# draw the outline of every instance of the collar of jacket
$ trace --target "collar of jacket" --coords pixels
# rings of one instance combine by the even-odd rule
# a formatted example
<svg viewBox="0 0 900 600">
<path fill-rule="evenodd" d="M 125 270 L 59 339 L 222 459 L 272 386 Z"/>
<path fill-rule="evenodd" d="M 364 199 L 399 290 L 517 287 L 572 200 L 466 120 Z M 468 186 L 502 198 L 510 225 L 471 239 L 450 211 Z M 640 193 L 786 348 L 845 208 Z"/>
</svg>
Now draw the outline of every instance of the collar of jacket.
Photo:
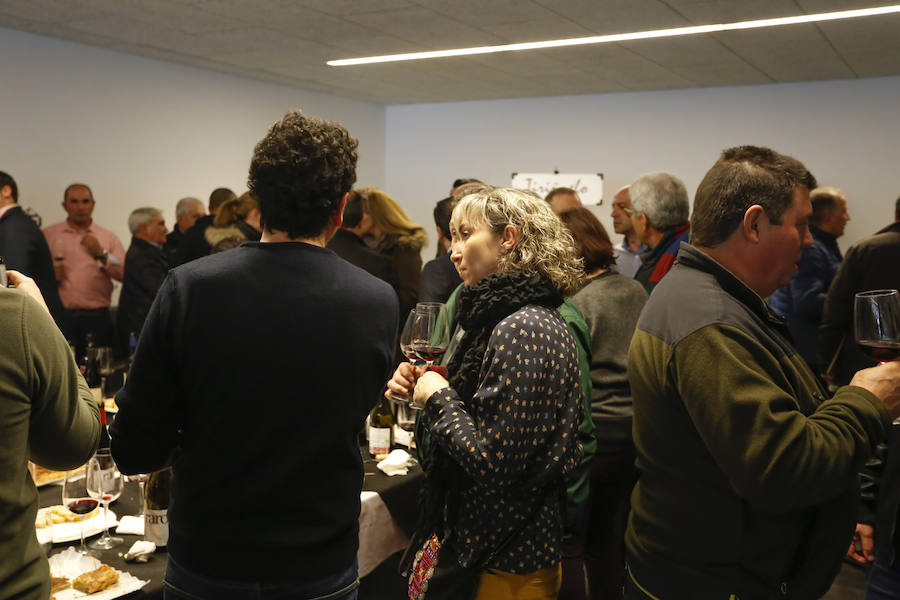
<svg viewBox="0 0 900 600">
<path fill-rule="evenodd" d="M 735 298 L 769 324 L 781 330 L 787 328 L 784 320 L 769 309 L 768 304 L 757 293 L 752 290 L 740 279 L 708 255 L 687 243 L 682 242 L 677 256 L 677 262 L 688 268 L 693 268 L 708 273 L 714 277 L 722 290 Z"/>
</svg>

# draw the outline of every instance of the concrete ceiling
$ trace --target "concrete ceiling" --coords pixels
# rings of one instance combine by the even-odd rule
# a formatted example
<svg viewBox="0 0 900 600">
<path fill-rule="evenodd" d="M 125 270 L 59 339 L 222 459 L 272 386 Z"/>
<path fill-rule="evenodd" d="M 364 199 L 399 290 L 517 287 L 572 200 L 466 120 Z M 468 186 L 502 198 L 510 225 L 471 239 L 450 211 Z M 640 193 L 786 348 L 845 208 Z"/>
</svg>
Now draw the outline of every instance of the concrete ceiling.
<svg viewBox="0 0 900 600">
<path fill-rule="evenodd" d="M 0 0 L 0 26 L 119 51 L 256 78 L 381 104 L 399 104 L 672 89 L 900 75 L 900 14 L 675 38 L 352 67 L 329 67 L 324 62 L 329 59 L 563 38 L 766 18 L 888 5 L 882 0 L 61 0 Z"/>
</svg>

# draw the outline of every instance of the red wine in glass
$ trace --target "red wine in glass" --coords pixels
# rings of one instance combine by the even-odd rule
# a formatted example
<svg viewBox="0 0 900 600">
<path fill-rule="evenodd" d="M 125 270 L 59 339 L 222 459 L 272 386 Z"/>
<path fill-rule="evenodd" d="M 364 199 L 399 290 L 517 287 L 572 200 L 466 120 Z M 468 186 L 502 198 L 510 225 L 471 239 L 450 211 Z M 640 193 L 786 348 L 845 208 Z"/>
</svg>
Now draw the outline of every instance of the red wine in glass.
<svg viewBox="0 0 900 600">
<path fill-rule="evenodd" d="M 880 362 L 887 362 L 900 360 L 900 342 L 884 340 L 858 340 L 857 344 L 861 350 L 871 358 Z"/>
<path fill-rule="evenodd" d="M 446 350 L 446 346 L 435 345 L 428 343 L 414 343 L 412 346 L 412 352 L 421 360 L 430 364 L 442 356 Z"/>
<path fill-rule="evenodd" d="M 66 508 L 71 512 L 78 515 L 82 515 L 92 512 L 99 504 L 99 500 L 94 498 L 78 498 L 67 501 Z"/>
</svg>

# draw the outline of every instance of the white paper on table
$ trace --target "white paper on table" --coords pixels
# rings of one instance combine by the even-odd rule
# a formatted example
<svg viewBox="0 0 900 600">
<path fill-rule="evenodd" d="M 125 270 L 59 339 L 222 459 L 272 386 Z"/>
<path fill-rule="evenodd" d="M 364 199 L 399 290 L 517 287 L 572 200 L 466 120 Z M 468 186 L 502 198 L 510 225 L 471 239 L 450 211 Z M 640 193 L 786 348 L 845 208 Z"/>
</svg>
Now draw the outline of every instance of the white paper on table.
<svg viewBox="0 0 900 600">
<path fill-rule="evenodd" d="M 66 577 L 71 583 L 80 574 L 94 570 L 100 566 L 101 562 L 97 558 L 80 555 L 73 547 L 69 547 L 65 551 L 55 554 L 49 558 L 51 576 L 60 577 Z M 86 594 L 70 587 L 53 594 L 57 600 L 72 600 L 78 598 L 88 598 L 92 600 L 111 600 L 140 589 L 149 582 L 138 579 L 129 573 L 118 570 L 119 579 L 116 584 L 105 590 L 91 594 Z"/>
<path fill-rule="evenodd" d="M 118 527 L 116 529 L 116 533 L 121 534 L 128 534 L 142 536 L 144 535 L 144 527 L 145 519 L 140 516 L 124 516 L 120 519 Z"/>
</svg>

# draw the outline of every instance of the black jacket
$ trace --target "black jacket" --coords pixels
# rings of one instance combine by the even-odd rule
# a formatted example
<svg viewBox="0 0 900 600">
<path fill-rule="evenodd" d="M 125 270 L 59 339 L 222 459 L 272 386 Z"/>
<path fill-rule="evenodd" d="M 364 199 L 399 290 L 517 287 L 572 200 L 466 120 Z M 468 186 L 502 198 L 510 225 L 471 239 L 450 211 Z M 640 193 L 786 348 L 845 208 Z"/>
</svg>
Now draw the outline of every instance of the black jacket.
<svg viewBox="0 0 900 600">
<path fill-rule="evenodd" d="M 818 347 L 820 363 L 825 371 L 834 362 L 831 372 L 837 385 L 846 385 L 857 370 L 874 366 L 876 362 L 860 351 L 854 342 L 853 323 L 854 296 L 857 292 L 878 289 L 900 289 L 900 222 L 895 222 L 854 246 L 848 251 L 830 286 L 824 308 L 819 334 Z"/>
<path fill-rule="evenodd" d="M 326 246 L 340 257 L 354 265 L 365 270 L 372 275 L 391 285 L 397 291 L 398 281 L 390 258 L 370 249 L 365 245 L 364 241 L 352 232 L 345 229 L 338 229 Z"/>
<path fill-rule="evenodd" d="M 168 271 L 168 263 L 162 249 L 149 242 L 133 237 L 125 258 L 123 285 L 116 317 L 116 335 L 117 353 L 123 355 L 127 350 L 130 333 L 139 334 L 155 296 Z"/>
<path fill-rule="evenodd" d="M 451 261 L 449 253 L 445 253 L 425 264 L 421 273 L 419 302 L 446 302 L 450 295 L 462 282 L 455 265 Z"/>
<path fill-rule="evenodd" d="M 178 266 L 187 262 L 209 255 L 211 251 L 211 247 L 205 237 L 205 230 L 212 225 L 215 219 L 215 215 L 206 215 L 199 218 L 192 227 L 185 232 L 182 237 L 179 244 L 172 267 Z"/>
<path fill-rule="evenodd" d="M 7 268 L 19 271 L 35 280 L 48 307 L 55 321 L 64 334 L 68 334 L 66 324 L 66 314 L 59 296 L 51 255 L 46 239 L 37 224 L 18 205 L 7 211 L 0 219 L 0 256 L 4 257 Z"/>
</svg>

